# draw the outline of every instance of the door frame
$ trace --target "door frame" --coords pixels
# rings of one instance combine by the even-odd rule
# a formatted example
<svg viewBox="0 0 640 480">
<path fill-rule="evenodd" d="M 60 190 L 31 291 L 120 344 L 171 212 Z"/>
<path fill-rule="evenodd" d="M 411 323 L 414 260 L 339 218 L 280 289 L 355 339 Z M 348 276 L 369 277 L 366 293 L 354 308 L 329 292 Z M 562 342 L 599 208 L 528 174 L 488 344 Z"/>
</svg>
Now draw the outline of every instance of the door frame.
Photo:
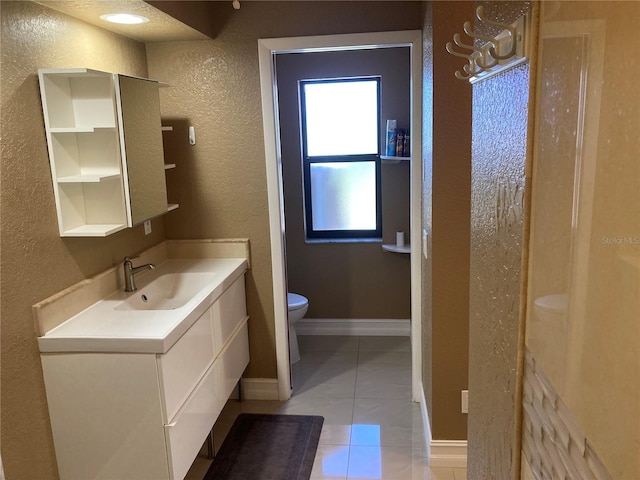
<svg viewBox="0 0 640 480">
<path fill-rule="evenodd" d="M 422 396 L 422 343 L 421 339 L 422 279 L 421 271 L 422 233 L 422 32 L 418 30 L 266 39 L 258 39 L 258 49 L 264 137 L 273 285 L 278 398 L 282 401 L 291 397 L 291 372 L 288 341 L 286 262 L 285 251 L 284 199 L 282 183 L 282 170 L 275 62 L 275 56 L 280 53 L 308 52 L 367 49 L 399 47 L 409 47 L 411 59 L 410 114 L 411 147 L 410 224 L 411 264 L 411 341 L 412 363 L 412 392 L 414 401 L 419 402 Z"/>
</svg>

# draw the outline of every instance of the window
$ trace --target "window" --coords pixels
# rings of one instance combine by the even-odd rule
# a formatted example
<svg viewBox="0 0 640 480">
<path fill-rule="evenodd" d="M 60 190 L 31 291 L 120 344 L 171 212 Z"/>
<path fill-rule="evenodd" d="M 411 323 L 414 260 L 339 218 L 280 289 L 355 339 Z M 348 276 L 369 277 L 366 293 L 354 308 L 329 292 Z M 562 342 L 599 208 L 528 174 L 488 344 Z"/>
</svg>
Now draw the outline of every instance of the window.
<svg viewBox="0 0 640 480">
<path fill-rule="evenodd" d="M 380 77 L 375 77 L 300 81 L 302 137 L 305 226 L 307 239 L 355 239 L 378 238 L 382 236 L 381 222 L 380 141 Z"/>
</svg>

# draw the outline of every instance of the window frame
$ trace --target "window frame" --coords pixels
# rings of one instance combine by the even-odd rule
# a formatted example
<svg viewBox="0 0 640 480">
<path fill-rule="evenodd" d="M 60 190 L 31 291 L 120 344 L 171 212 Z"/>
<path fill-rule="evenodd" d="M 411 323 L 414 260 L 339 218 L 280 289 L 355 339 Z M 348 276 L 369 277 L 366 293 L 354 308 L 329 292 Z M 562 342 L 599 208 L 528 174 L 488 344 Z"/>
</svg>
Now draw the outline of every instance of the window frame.
<svg viewBox="0 0 640 480">
<path fill-rule="evenodd" d="M 303 194 L 304 226 L 306 240 L 312 242 L 351 241 L 382 241 L 382 187 L 380 154 L 381 150 L 381 90 L 381 76 L 359 76 L 355 77 L 299 80 L 298 85 L 299 96 L 300 126 L 303 179 Z M 307 152 L 307 127 L 304 85 L 309 84 L 342 83 L 359 81 L 375 81 L 377 85 L 377 92 L 376 105 L 378 116 L 376 136 L 377 153 L 365 154 L 309 156 Z M 315 163 L 344 163 L 364 162 L 373 162 L 375 167 L 376 195 L 376 228 L 368 230 L 314 230 L 313 225 L 313 216 L 311 194 L 311 165 Z"/>
</svg>

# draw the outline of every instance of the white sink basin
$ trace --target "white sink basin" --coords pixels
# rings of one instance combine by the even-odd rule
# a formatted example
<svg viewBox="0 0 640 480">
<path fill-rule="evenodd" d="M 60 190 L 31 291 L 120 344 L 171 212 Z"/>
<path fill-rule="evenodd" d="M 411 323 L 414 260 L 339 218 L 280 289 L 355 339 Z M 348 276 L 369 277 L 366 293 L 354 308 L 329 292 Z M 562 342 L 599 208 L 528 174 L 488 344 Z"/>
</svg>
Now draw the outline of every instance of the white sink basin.
<svg viewBox="0 0 640 480">
<path fill-rule="evenodd" d="M 156 268 L 137 277 L 138 291 L 129 293 L 119 290 L 73 316 L 38 339 L 40 352 L 117 352 L 140 353 L 166 353 L 171 347 L 188 329 L 247 269 L 247 261 L 242 258 L 224 258 L 218 259 L 166 260 Z"/>
<path fill-rule="evenodd" d="M 207 273 L 183 272 L 185 273 L 171 273 L 162 275 L 143 288 L 135 292 L 126 300 L 116 306 L 114 310 L 173 310 L 182 307 L 199 293 L 203 289 L 211 283 L 211 274 Z"/>
</svg>

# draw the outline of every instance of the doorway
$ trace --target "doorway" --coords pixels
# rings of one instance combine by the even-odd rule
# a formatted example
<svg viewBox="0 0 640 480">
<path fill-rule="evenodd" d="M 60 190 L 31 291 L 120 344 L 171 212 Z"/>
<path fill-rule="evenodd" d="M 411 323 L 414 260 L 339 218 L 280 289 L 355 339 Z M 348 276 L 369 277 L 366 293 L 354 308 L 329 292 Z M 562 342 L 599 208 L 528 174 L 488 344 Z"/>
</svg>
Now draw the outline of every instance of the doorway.
<svg viewBox="0 0 640 480">
<path fill-rule="evenodd" d="M 412 389 L 414 401 L 420 401 L 421 397 L 421 275 L 421 185 L 422 176 L 421 159 L 421 76 L 422 68 L 421 31 L 404 31 L 312 37 L 302 37 L 259 40 L 259 52 L 268 197 L 274 294 L 275 332 L 279 400 L 287 400 L 291 394 L 291 369 L 289 359 L 287 309 L 287 291 L 285 245 L 283 182 L 275 65 L 275 55 L 283 53 L 321 52 L 403 47 L 409 47 L 411 63 L 409 130 L 414 133 L 411 137 L 412 160 L 410 167 L 410 232 L 407 238 L 411 246 L 411 336 L 412 364 Z"/>
</svg>

